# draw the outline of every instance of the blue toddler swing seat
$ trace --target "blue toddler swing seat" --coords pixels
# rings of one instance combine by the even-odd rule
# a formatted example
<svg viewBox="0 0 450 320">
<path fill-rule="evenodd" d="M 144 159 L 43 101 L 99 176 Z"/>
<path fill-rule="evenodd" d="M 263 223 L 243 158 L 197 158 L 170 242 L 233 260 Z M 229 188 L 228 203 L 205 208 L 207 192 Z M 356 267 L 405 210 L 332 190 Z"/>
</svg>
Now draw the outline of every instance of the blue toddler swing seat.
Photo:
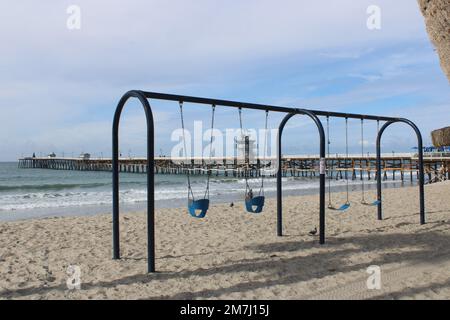
<svg viewBox="0 0 450 320">
<path fill-rule="evenodd" d="M 261 190 L 263 189 L 260 190 L 260 195 L 253 197 L 252 191 L 251 189 L 247 189 L 246 191 L 245 204 L 247 212 L 254 213 L 262 213 L 265 202 L 265 196 L 261 194 Z"/>
<path fill-rule="evenodd" d="M 204 199 L 195 200 L 191 199 L 188 200 L 188 209 L 191 216 L 195 218 L 204 218 L 209 208 L 209 199 L 204 198 Z M 200 212 L 197 214 L 198 210 Z"/>
<path fill-rule="evenodd" d="M 189 213 L 193 218 L 197 218 L 200 219 L 205 217 L 209 208 L 209 202 L 210 204 L 209 195 L 210 174 L 208 171 L 207 184 L 205 192 L 203 199 L 199 199 L 195 200 L 192 188 L 191 186 L 189 174 L 188 175 L 188 209 Z"/>
<path fill-rule="evenodd" d="M 205 218 L 208 211 L 210 202 L 209 198 L 209 194 L 210 178 L 211 172 L 208 171 L 207 182 L 205 193 L 203 199 L 195 200 L 193 191 L 191 185 L 189 167 L 186 172 L 188 187 L 188 211 L 190 215 L 194 218 L 200 219 Z M 183 113 L 183 102 L 179 102 L 180 107 L 181 125 L 182 125 L 184 146 L 184 150 L 186 154 L 186 160 L 188 160 L 187 155 L 184 120 Z M 211 133 L 210 156 L 209 154 L 210 160 L 212 155 L 212 149 L 213 133 L 215 113 L 215 105 L 213 105 L 212 108 Z"/>
</svg>

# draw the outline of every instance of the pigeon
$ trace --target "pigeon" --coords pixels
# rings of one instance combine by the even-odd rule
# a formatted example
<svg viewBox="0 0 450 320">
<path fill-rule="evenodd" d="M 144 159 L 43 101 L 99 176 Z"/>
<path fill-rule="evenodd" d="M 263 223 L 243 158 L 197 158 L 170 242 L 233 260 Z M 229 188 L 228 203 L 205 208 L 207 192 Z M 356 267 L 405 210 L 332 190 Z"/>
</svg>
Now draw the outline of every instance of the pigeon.
<svg viewBox="0 0 450 320">
<path fill-rule="evenodd" d="M 315 226 L 314 230 L 310 231 L 309 234 L 310 235 L 314 236 L 315 235 L 317 234 L 317 229 Z"/>
</svg>

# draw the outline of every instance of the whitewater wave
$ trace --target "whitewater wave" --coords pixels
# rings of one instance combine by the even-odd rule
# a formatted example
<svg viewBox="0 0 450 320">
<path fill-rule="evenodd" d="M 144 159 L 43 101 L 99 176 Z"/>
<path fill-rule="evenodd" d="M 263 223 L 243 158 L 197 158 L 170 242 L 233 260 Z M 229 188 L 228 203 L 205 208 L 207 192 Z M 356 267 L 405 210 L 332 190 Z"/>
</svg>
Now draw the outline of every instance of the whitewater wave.
<svg viewBox="0 0 450 320">
<path fill-rule="evenodd" d="M 106 186 L 109 184 L 105 183 L 80 183 L 82 184 L 72 183 L 64 184 L 59 183 L 57 184 L 43 184 L 35 185 L 31 184 L 25 185 L 0 186 L 0 191 L 29 191 L 52 190 L 62 190 L 66 189 L 85 188 L 92 188 Z"/>
<path fill-rule="evenodd" d="M 112 202 L 111 184 L 98 182 L 98 183 L 48 184 L 39 186 L 25 185 L 10 187 L 1 186 L 2 190 L 7 192 L 0 193 L 0 212 L 39 209 L 51 209 L 88 206 L 110 206 Z M 219 178 L 210 180 L 210 197 L 218 199 L 232 198 L 241 199 L 245 190 L 245 179 L 231 178 Z M 178 179 L 174 181 L 162 181 L 156 183 L 155 196 L 155 201 L 173 201 L 187 198 L 187 186 L 185 181 Z M 121 204 L 139 204 L 147 201 L 146 180 L 141 181 L 121 182 L 120 198 Z M 283 177 L 283 190 L 296 191 L 302 194 L 302 190 L 319 190 L 319 179 L 309 179 L 294 177 Z M 206 178 L 192 183 L 195 196 L 203 196 L 206 184 Z M 265 178 L 265 193 L 274 193 L 276 189 L 276 178 Z M 261 179 L 257 178 L 248 179 L 249 184 L 255 191 L 259 190 Z M 334 187 L 342 187 L 346 185 L 346 180 L 332 180 L 330 184 Z M 362 184 L 359 180 L 350 180 L 349 185 L 353 187 Z M 377 183 L 375 180 L 365 181 L 366 185 Z M 392 181 L 384 181 L 384 183 L 392 183 Z"/>
<path fill-rule="evenodd" d="M 4 195 L 0 196 L 0 211 L 12 211 L 34 209 L 57 208 L 86 206 L 111 205 L 112 201 L 112 192 L 101 191 L 99 192 L 75 192 L 43 193 Z M 130 204 L 144 202 L 148 199 L 146 190 L 140 189 L 130 189 L 128 190 L 120 191 L 120 197 L 121 203 Z M 155 193 L 155 201 L 161 200 L 182 199 L 186 197 L 186 190 L 160 190 Z"/>
</svg>

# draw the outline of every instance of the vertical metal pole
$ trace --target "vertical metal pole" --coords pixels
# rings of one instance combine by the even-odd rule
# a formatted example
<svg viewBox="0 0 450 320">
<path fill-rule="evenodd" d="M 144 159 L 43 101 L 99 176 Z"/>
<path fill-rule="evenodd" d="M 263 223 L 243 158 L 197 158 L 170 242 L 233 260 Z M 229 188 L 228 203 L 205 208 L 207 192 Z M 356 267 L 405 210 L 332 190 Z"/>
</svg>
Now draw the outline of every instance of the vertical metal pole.
<svg viewBox="0 0 450 320">
<path fill-rule="evenodd" d="M 278 132 L 278 143 L 277 166 L 278 164 L 277 171 L 277 236 L 281 237 L 283 235 L 282 220 L 282 135 L 285 123 L 287 122 L 287 117 L 288 119 L 293 116 L 288 114 L 283 120 L 279 127 Z"/>
<path fill-rule="evenodd" d="M 118 162 L 119 162 L 118 157 L 118 136 L 117 138 L 118 133 L 114 131 L 113 136 L 112 173 L 113 195 L 112 193 L 113 209 L 113 259 L 120 259 L 120 245 L 119 216 L 119 185 Z"/>
<path fill-rule="evenodd" d="M 410 125 L 414 129 L 417 136 L 418 142 L 418 155 L 419 177 L 419 184 L 420 218 L 420 224 L 426 224 L 425 213 L 425 201 L 424 178 L 424 172 L 423 149 L 423 141 L 421 133 L 418 127 L 412 122 L 406 119 L 402 119 L 402 121 Z"/>
<path fill-rule="evenodd" d="M 148 272 L 155 272 L 155 223 L 154 200 L 154 131 L 154 123 L 153 118 L 150 107 L 146 108 L 147 124 L 147 220 L 148 254 Z M 147 103 L 149 102 L 145 100 Z"/>
<path fill-rule="evenodd" d="M 421 139 L 420 138 L 418 157 L 419 157 L 418 161 L 419 169 L 419 182 L 420 202 L 420 221 L 421 225 L 426 223 L 425 216 L 425 201 L 424 180 L 424 173 L 423 152 L 423 148 Z"/>
<path fill-rule="evenodd" d="M 123 109 L 124 105 L 130 96 L 128 93 L 123 96 L 119 102 L 115 112 L 113 123 L 112 138 L 112 172 L 112 206 L 113 214 L 112 218 L 113 230 L 113 259 L 120 259 L 120 240 L 119 217 L 119 136 L 118 138 L 119 130 L 119 125 L 121 113 Z"/>
<path fill-rule="evenodd" d="M 282 205 L 283 207 L 282 200 L 282 136 L 284 128 L 288 120 L 296 114 L 292 113 L 286 115 L 283 119 L 279 126 L 278 131 L 278 157 L 277 162 L 278 160 L 277 177 L 277 236 L 283 236 L 282 213 Z"/>
<path fill-rule="evenodd" d="M 384 126 L 383 125 L 383 129 L 378 132 L 376 144 L 376 165 L 377 173 L 376 171 L 377 179 L 377 202 L 378 200 L 377 206 L 378 220 L 382 220 L 382 196 L 381 175 L 381 137 L 384 130 Z M 389 124 L 387 123 L 386 122 L 385 126 Z"/>
<path fill-rule="evenodd" d="M 325 214 L 326 189 L 326 145 L 325 137 L 321 123 L 320 124 L 321 130 L 319 129 L 321 132 L 320 137 L 320 162 L 321 160 L 320 167 L 320 244 L 325 244 L 325 233 L 326 227 L 325 223 L 326 219 Z"/>
</svg>

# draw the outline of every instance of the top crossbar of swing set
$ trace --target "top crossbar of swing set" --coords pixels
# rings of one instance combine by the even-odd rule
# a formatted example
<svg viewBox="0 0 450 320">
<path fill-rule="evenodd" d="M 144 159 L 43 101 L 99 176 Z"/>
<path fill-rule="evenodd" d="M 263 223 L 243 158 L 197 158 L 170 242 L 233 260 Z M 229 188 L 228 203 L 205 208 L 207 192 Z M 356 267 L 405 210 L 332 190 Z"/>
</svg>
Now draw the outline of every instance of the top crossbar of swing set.
<svg viewBox="0 0 450 320">
<path fill-rule="evenodd" d="M 359 119 L 381 121 L 392 121 L 396 122 L 400 118 L 360 114 L 324 111 L 301 108 L 285 107 L 251 103 L 247 103 L 235 101 L 189 96 L 142 91 L 139 92 L 148 99 L 175 101 L 186 103 L 204 104 L 207 105 L 224 106 L 238 108 L 260 110 L 267 110 L 275 112 L 291 113 L 300 110 L 308 111 L 318 116 L 332 117 L 352 119 Z"/>
</svg>

